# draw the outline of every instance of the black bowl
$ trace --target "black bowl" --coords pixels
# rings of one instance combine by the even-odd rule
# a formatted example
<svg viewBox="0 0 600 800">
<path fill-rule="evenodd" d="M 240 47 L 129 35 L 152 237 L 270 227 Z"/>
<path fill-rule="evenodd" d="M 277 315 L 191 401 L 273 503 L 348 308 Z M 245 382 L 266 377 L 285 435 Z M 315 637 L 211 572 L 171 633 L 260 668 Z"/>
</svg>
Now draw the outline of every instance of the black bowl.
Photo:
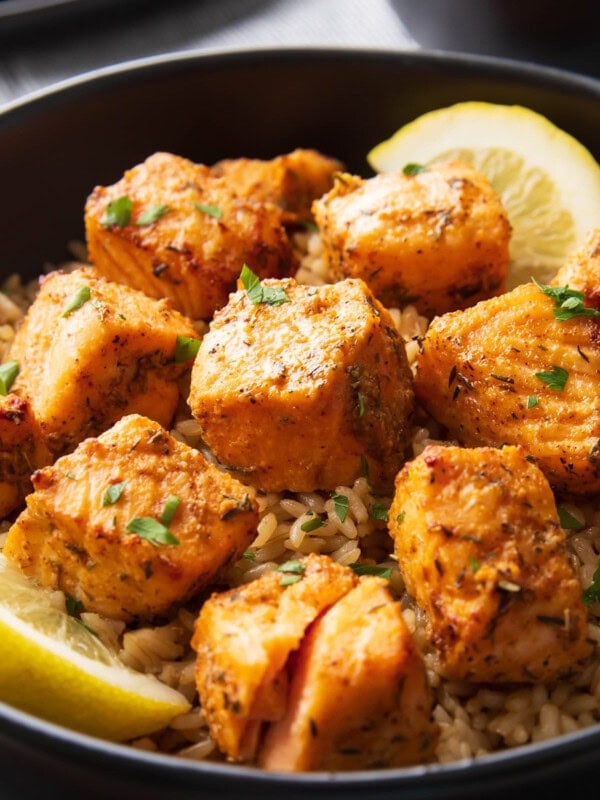
<svg viewBox="0 0 600 800">
<path fill-rule="evenodd" d="M 344 160 L 350 170 L 368 175 L 365 155 L 373 145 L 422 112 L 466 99 L 528 105 L 572 133 L 600 159 L 600 82 L 566 73 L 501 60 L 442 54 L 351 50 L 294 49 L 290 50 L 189 54 L 163 57 L 105 70 L 67 82 L 9 106 L 0 116 L 0 178 L 3 195 L 1 262 L 6 274 L 15 270 L 34 276 L 45 261 L 62 261 L 67 240 L 83 236 L 82 208 L 93 185 L 112 183 L 128 168 L 158 149 L 170 151 L 204 163 L 235 156 L 271 157 L 299 146 L 314 147 Z M 215 797 L 276 799 L 283 794 L 287 800 L 446 798 L 505 798 L 507 792 L 533 791 L 535 797 L 588 797 L 596 787 L 595 765 L 600 744 L 600 726 L 554 740 L 450 765 L 347 774 L 275 775 L 244 767 L 192 762 L 138 752 L 73 733 L 0 704 L 0 797 L 5 798 L 127 798 L 131 800 L 196 800 Z"/>
</svg>

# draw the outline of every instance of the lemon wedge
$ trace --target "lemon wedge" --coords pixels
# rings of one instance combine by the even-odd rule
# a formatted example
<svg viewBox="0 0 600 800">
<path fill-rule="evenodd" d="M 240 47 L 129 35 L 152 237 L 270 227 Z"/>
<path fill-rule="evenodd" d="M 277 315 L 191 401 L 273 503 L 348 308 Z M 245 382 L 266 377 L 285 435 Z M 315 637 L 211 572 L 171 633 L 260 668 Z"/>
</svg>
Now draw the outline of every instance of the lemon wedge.
<svg viewBox="0 0 600 800">
<path fill-rule="evenodd" d="M 600 166 L 582 144 L 541 115 L 527 108 L 479 102 L 464 102 L 424 114 L 401 128 L 390 138 L 374 147 L 366 158 L 376 172 L 400 171 L 408 162 L 427 164 L 435 161 L 460 158 L 469 162 L 488 178 L 502 201 L 512 227 L 508 289 L 528 281 L 533 276 L 541 282 L 548 282 L 570 253 L 580 245 L 592 229 L 600 225 Z"/>
<path fill-rule="evenodd" d="M 116 741 L 121 741 L 153 732 L 167 725 L 175 716 L 188 710 L 189 704 L 183 695 L 158 681 L 154 676 L 141 674 L 128 668 L 76 619 L 49 604 L 49 592 L 36 587 L 0 554 L 0 639 L 2 643 L 2 657 L 0 661 L 0 700 L 41 717 L 85 733 Z"/>
</svg>

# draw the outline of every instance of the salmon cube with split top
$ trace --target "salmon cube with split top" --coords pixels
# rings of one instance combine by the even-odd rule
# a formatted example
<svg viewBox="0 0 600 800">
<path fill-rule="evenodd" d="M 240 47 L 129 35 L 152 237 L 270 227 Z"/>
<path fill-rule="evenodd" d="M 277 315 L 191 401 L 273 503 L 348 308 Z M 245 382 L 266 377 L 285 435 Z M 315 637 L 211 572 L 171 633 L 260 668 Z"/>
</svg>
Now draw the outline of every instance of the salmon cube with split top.
<svg viewBox="0 0 600 800">
<path fill-rule="evenodd" d="M 424 663 L 405 624 L 400 603 L 393 600 L 384 579 L 364 576 L 359 584 L 316 620 L 307 633 L 290 667 L 290 687 L 286 711 L 283 717 L 269 726 L 258 759 L 262 768 L 294 772 L 320 770 L 341 771 L 404 766 L 423 762 L 431 759 L 437 739 L 437 726 L 431 722 L 433 699 L 428 685 Z"/>
<path fill-rule="evenodd" d="M 250 760 L 255 756 L 265 723 L 282 718 L 286 707 L 288 688 L 286 665 L 289 655 L 297 649 L 308 627 L 323 612 L 354 587 L 359 580 L 351 569 L 338 564 L 326 556 L 309 555 L 306 559 L 289 562 L 245 585 L 222 593 L 215 593 L 203 606 L 196 623 L 192 645 L 197 651 L 196 680 L 203 710 L 210 727 L 211 734 L 221 749 L 230 759 L 238 761 Z"/>
</svg>

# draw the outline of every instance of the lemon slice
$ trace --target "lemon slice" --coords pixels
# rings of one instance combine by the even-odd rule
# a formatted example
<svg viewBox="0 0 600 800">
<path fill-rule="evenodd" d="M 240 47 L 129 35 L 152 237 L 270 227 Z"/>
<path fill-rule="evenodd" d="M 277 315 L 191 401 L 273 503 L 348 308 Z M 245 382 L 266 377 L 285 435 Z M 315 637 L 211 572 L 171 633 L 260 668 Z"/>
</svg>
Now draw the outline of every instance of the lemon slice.
<svg viewBox="0 0 600 800">
<path fill-rule="evenodd" d="M 542 282 L 547 282 L 592 229 L 600 225 L 600 167 L 588 150 L 574 138 L 541 115 L 527 108 L 479 102 L 465 102 L 424 114 L 401 128 L 389 139 L 374 147 L 366 158 L 377 173 L 400 170 L 409 162 L 424 163 L 461 157 L 487 176 L 502 201 L 512 227 L 508 289 L 528 281 L 532 275 Z"/>
<path fill-rule="evenodd" d="M 154 676 L 141 674 L 128 668 L 77 620 L 49 604 L 49 592 L 38 588 L 0 555 L 0 639 L 2 643 L 2 656 L 0 660 L 0 700 L 41 717 L 86 733 L 110 740 L 121 741 L 153 732 L 167 725 L 172 718 L 188 709 L 189 704 L 183 695 L 158 681 Z"/>
</svg>

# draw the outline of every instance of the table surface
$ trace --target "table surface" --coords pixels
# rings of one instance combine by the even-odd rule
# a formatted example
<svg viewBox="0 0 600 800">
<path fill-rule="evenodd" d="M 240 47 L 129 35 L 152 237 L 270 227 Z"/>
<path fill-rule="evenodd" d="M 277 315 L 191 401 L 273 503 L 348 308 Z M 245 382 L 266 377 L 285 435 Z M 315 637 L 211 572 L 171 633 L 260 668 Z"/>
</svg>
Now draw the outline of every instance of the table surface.
<svg viewBox="0 0 600 800">
<path fill-rule="evenodd" d="M 310 45 L 356 46 L 401 49 L 436 46 L 434 21 L 444 18 L 445 32 L 464 23 L 459 14 L 468 13 L 467 19 L 477 33 L 468 40 L 467 50 L 515 56 L 515 52 L 502 51 L 499 43 L 482 36 L 477 15 L 484 14 L 486 0 L 480 0 L 465 13 L 462 0 L 390 0 L 170 0 L 166 3 L 159 0 L 0 0 L 0 109 L 6 104 L 54 83 L 98 68 L 152 55 L 192 50 Z M 564 36 L 559 45 L 532 58 L 530 49 L 523 53 L 529 59 L 600 76 L 600 48 L 593 43 L 587 52 L 580 47 L 565 49 Z M 411 27 L 416 13 L 423 10 L 426 29 Z"/>
</svg>

